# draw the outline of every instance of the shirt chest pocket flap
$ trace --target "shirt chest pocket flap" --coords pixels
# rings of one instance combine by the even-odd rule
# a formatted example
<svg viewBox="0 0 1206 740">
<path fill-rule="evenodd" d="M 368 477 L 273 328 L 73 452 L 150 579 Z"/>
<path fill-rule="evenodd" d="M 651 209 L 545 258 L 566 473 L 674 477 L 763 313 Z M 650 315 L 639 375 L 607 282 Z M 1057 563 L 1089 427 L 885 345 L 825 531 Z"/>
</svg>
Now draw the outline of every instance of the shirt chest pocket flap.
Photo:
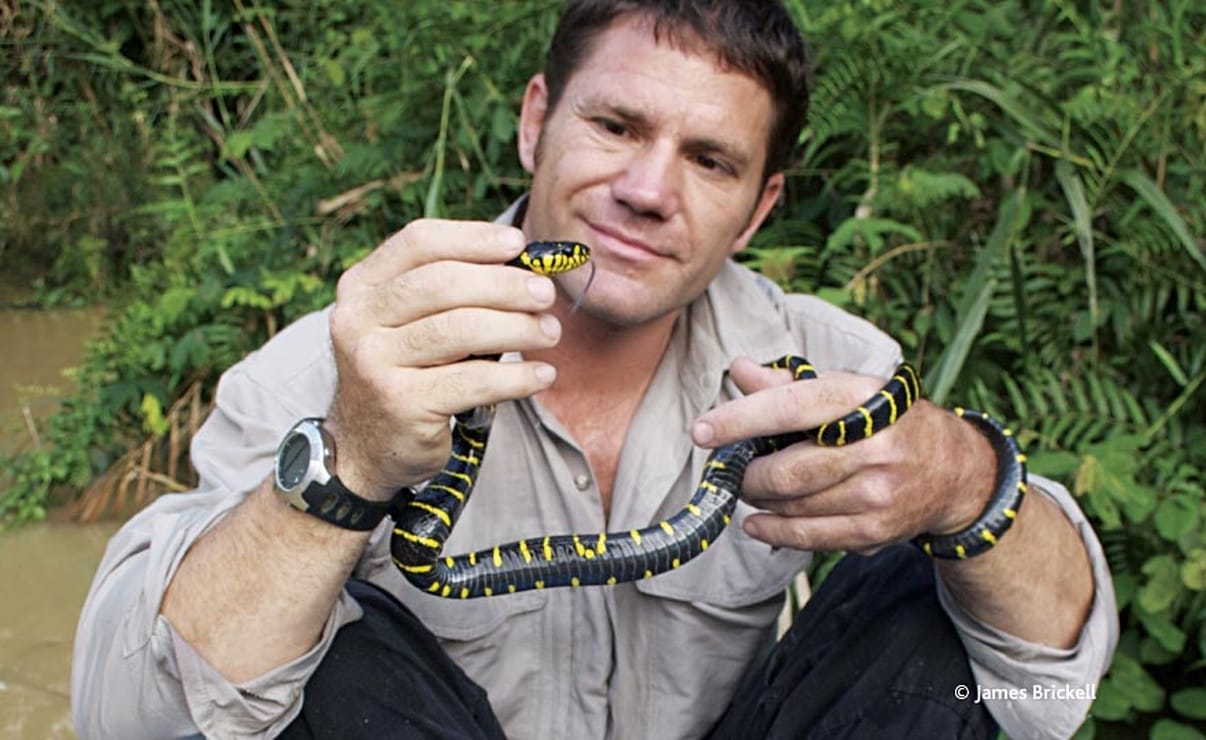
<svg viewBox="0 0 1206 740">
<path fill-rule="evenodd" d="M 515 618 L 542 609 L 547 599 L 547 594 L 540 591 L 532 591 L 472 599 L 446 598 L 423 593 L 407 584 L 402 588 L 401 599 L 438 638 L 447 641 L 476 641 L 491 637 L 489 641 L 514 627 Z"/>
<path fill-rule="evenodd" d="M 771 546 L 745 535 L 741 528 L 741 520 L 755 509 L 739 501 L 732 522 L 707 550 L 691 561 L 678 568 L 654 577 L 636 582 L 636 589 L 648 595 L 691 602 L 703 602 L 724 608 L 741 608 L 758 604 L 783 592 L 795 576 L 810 560 L 810 554 L 788 549 L 773 550 Z"/>
</svg>

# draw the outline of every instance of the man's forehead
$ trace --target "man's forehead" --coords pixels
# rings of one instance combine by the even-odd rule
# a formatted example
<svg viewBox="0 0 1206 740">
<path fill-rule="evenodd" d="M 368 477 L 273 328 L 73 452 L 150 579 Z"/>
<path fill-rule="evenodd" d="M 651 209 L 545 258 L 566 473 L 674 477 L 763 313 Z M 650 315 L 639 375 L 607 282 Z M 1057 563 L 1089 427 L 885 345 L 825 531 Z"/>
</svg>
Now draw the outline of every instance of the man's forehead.
<svg viewBox="0 0 1206 740">
<path fill-rule="evenodd" d="M 655 36 L 653 20 L 647 17 L 629 15 L 617 19 L 595 39 L 577 70 L 567 82 L 575 107 L 610 110 L 652 124 L 669 115 L 680 114 L 697 128 L 707 130 L 709 138 L 726 143 L 727 147 L 753 156 L 755 143 L 747 140 L 753 129 L 768 129 L 773 109 L 770 93 L 760 81 L 723 63 L 719 55 L 690 31 L 672 35 L 663 32 Z"/>
<path fill-rule="evenodd" d="M 608 57 L 604 47 L 614 46 L 618 40 L 629 49 L 643 47 L 676 53 L 685 57 L 692 57 L 707 61 L 719 72 L 730 71 L 719 50 L 705 40 L 693 29 L 684 25 L 672 25 L 668 22 L 660 22 L 650 14 L 638 11 L 632 11 L 618 16 L 594 35 L 582 57 L 582 63 L 587 64 L 600 53 L 604 55 L 603 63 L 619 61 Z"/>
</svg>

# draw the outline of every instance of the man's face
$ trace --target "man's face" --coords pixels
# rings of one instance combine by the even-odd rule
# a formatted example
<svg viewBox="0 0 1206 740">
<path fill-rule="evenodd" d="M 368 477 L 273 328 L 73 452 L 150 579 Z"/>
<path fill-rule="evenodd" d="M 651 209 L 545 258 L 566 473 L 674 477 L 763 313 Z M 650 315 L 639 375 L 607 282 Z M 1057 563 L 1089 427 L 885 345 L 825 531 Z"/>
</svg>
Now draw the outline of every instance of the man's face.
<svg viewBox="0 0 1206 740">
<path fill-rule="evenodd" d="M 769 93 L 750 76 L 720 69 L 711 51 L 686 52 L 654 38 L 651 25 L 639 17 L 625 16 L 600 35 L 579 69 L 570 77 L 555 111 L 547 111 L 547 92 L 540 74 L 528 84 L 520 128 L 520 157 L 534 179 L 524 228 L 529 239 L 573 239 L 592 246 L 597 274 L 582 306 L 589 314 L 621 326 L 636 325 L 677 311 L 702 293 L 729 255 L 743 248 L 775 202 L 784 182 L 778 172 L 763 186 L 762 176 L 773 109 Z M 580 295 L 590 270 L 579 270 L 562 276 L 561 283 L 573 299 Z"/>
</svg>

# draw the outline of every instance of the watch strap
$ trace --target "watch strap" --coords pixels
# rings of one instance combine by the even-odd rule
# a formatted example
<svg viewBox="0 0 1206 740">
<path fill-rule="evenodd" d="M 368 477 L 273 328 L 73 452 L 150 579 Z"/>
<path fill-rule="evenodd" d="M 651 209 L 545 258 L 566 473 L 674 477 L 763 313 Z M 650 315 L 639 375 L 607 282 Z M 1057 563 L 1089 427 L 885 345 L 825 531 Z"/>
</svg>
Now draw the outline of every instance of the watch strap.
<svg viewBox="0 0 1206 740">
<path fill-rule="evenodd" d="M 352 492 L 339 480 L 338 476 L 331 476 L 325 485 L 313 480 L 301 496 L 307 505 L 305 512 L 344 529 L 359 531 L 370 531 L 375 529 L 393 505 L 393 501 L 371 501 L 363 498 Z"/>
</svg>

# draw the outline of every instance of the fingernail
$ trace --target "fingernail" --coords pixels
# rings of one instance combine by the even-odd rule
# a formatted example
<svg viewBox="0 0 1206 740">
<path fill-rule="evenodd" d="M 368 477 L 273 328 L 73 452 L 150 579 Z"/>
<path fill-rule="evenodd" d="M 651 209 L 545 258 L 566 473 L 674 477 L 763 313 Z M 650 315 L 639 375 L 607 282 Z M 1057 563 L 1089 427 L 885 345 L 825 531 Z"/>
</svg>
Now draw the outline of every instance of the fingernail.
<svg viewBox="0 0 1206 740">
<path fill-rule="evenodd" d="M 528 289 L 532 297 L 542 302 L 546 302 L 550 300 L 554 297 L 555 288 L 552 282 L 549 278 L 541 276 L 534 276 L 529 278 L 527 283 Z"/>
<path fill-rule="evenodd" d="M 555 339 L 559 338 L 561 331 L 561 326 L 559 320 L 550 315 L 542 315 L 539 320 L 540 327 L 543 333 L 550 338 Z"/>
<path fill-rule="evenodd" d="M 693 425 L 692 432 L 692 436 L 696 444 L 703 446 L 711 442 L 714 436 L 714 430 L 711 424 L 701 421 Z"/>
<path fill-rule="evenodd" d="M 550 384 L 556 379 L 556 370 L 553 366 L 546 364 L 538 364 L 533 371 L 537 379 L 544 384 Z"/>
<path fill-rule="evenodd" d="M 514 252 L 522 249 L 525 243 L 525 238 L 522 232 L 517 229 L 509 228 L 495 232 L 494 241 L 509 252 Z"/>
</svg>

